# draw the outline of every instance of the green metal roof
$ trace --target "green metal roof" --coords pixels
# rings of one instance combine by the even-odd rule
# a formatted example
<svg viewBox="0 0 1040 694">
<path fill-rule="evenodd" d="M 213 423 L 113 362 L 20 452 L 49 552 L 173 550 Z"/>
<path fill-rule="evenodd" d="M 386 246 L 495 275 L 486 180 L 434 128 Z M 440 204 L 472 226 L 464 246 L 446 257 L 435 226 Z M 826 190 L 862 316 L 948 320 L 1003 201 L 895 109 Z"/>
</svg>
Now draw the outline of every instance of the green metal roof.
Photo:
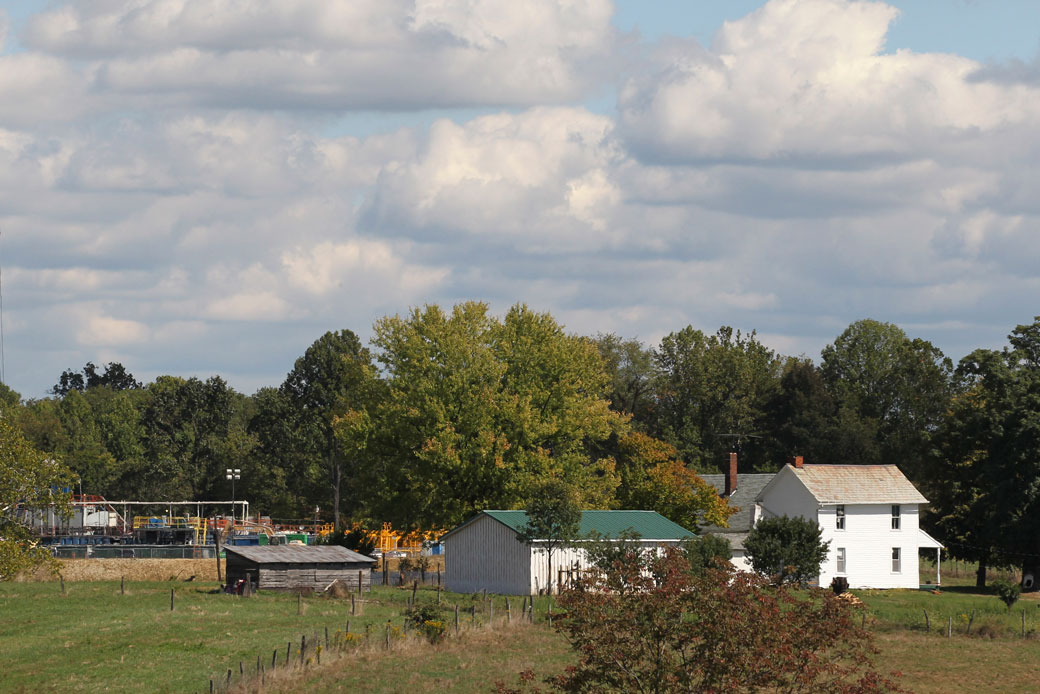
<svg viewBox="0 0 1040 694">
<path fill-rule="evenodd" d="M 654 511 L 636 510 L 593 510 L 583 511 L 579 534 L 584 535 L 594 531 L 608 538 L 617 537 L 622 531 L 633 530 L 646 540 L 671 540 L 691 537 L 696 534 L 671 521 Z M 483 513 L 502 523 L 516 532 L 527 523 L 527 513 L 522 510 L 487 510 Z"/>
</svg>

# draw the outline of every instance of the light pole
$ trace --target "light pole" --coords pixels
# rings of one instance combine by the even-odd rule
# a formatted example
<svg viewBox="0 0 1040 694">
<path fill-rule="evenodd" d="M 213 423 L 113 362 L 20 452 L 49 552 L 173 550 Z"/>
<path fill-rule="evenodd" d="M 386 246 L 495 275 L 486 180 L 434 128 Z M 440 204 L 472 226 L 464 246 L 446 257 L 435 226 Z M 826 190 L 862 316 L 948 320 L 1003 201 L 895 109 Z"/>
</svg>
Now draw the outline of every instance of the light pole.
<svg viewBox="0 0 1040 694">
<path fill-rule="evenodd" d="M 234 525 L 235 519 L 235 481 L 241 479 L 241 470 L 236 468 L 237 469 L 226 469 L 226 479 L 232 481 L 232 526 Z"/>
</svg>

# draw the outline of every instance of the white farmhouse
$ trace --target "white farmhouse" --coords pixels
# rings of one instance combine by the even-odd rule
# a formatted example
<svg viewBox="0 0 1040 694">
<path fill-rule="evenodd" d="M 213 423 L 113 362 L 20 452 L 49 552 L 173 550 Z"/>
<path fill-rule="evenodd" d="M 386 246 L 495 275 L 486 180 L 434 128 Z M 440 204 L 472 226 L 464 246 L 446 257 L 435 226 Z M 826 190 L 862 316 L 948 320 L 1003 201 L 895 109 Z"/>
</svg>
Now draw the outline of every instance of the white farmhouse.
<svg viewBox="0 0 1040 694">
<path fill-rule="evenodd" d="M 488 510 L 480 513 L 443 536 L 446 566 L 445 585 L 448 590 L 461 593 L 484 591 L 500 594 L 527 595 L 544 593 L 551 580 L 554 593 L 558 585 L 566 582 L 574 569 L 588 569 L 588 562 L 580 542 L 568 547 L 554 549 L 552 556 L 552 575 L 550 575 L 548 551 L 537 541 L 527 544 L 517 540 L 517 533 L 527 522 L 527 513 L 521 510 Z M 594 532 L 605 538 L 616 538 L 627 529 L 639 534 L 641 543 L 648 547 L 657 548 L 676 545 L 696 534 L 652 511 L 618 510 L 614 511 L 583 511 L 579 534 L 584 536 Z"/>
<path fill-rule="evenodd" d="M 895 465 L 805 465 L 801 457 L 794 457 L 757 495 L 756 517 L 797 516 L 816 521 L 822 529 L 822 539 L 829 542 L 829 554 L 820 571 L 819 585 L 828 586 L 834 577 L 845 577 L 853 588 L 920 588 L 918 548 L 936 549 L 938 559 L 942 545 L 919 528 L 919 508 L 928 502 Z"/>
</svg>

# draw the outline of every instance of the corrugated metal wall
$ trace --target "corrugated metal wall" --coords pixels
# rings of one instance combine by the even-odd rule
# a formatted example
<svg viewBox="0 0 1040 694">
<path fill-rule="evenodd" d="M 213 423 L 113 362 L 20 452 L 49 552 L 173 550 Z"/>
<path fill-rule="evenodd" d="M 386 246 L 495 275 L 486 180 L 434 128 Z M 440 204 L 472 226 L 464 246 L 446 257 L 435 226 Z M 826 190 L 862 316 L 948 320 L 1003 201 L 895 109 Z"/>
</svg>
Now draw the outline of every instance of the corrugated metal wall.
<svg viewBox="0 0 1040 694">
<path fill-rule="evenodd" d="M 516 540 L 515 532 L 499 522 L 487 516 L 482 516 L 445 540 L 446 589 L 457 592 L 476 592 L 484 590 L 500 594 L 528 594 L 530 590 L 530 549 Z"/>
</svg>

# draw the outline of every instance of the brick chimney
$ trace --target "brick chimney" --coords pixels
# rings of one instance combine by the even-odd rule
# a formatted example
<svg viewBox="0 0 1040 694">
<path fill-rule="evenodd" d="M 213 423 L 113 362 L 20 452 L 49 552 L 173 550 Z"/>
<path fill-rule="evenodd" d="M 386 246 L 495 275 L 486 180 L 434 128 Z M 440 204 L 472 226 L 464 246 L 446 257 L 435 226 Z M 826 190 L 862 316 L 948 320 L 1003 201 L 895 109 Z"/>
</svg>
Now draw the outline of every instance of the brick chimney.
<svg viewBox="0 0 1040 694">
<path fill-rule="evenodd" d="M 788 458 L 788 464 L 795 468 L 801 469 L 804 465 L 804 461 L 803 456 L 792 456 Z"/>
<path fill-rule="evenodd" d="M 737 489 L 737 477 L 738 457 L 736 452 L 730 452 L 729 457 L 728 466 L 725 472 L 725 491 L 724 495 L 728 497 Z"/>
</svg>

